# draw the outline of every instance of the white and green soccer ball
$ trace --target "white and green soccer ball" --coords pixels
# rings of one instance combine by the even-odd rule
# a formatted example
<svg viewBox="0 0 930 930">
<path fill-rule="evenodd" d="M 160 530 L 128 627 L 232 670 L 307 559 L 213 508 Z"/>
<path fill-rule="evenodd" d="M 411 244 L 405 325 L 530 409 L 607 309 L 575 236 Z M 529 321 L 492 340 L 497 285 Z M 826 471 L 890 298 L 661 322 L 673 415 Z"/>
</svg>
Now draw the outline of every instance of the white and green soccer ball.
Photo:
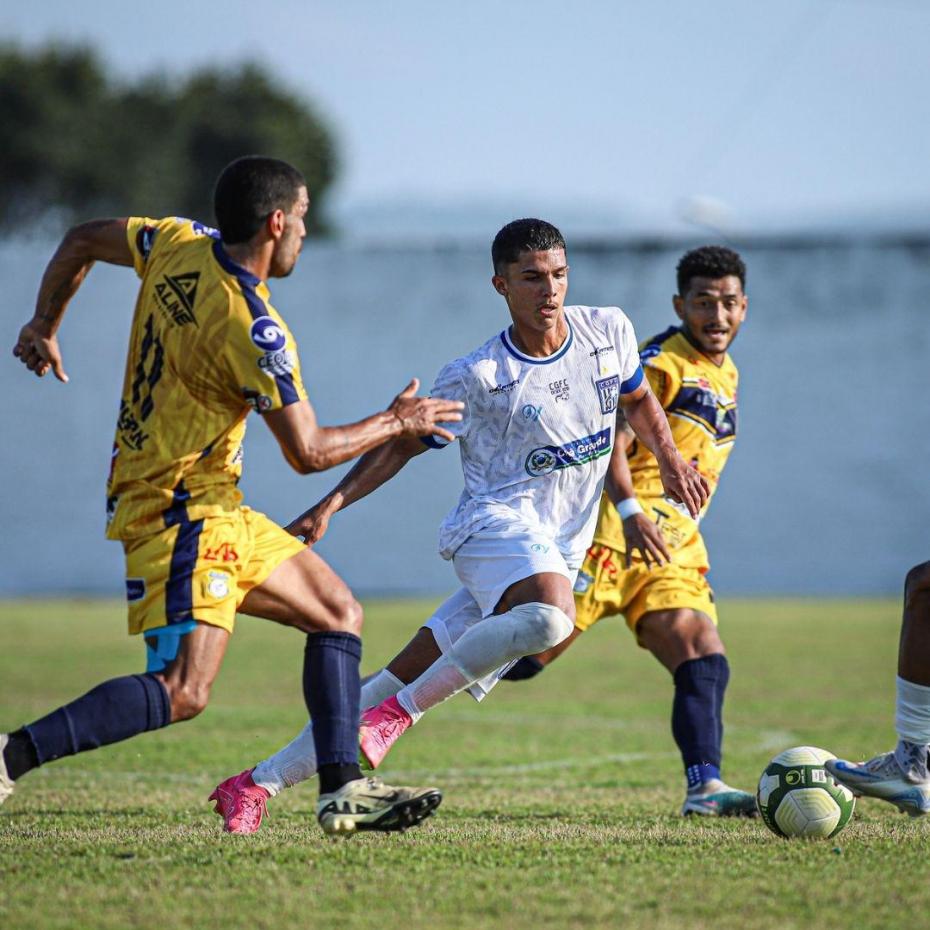
<svg viewBox="0 0 930 930">
<path fill-rule="evenodd" d="M 837 783 L 824 767 L 825 761 L 835 758 L 833 754 L 815 747 L 802 746 L 783 751 L 771 760 L 761 776 L 757 793 L 757 804 L 765 824 L 777 835 L 787 838 L 803 837 L 816 838 L 834 837 L 849 822 L 855 806 L 855 797 L 847 788 Z"/>
</svg>

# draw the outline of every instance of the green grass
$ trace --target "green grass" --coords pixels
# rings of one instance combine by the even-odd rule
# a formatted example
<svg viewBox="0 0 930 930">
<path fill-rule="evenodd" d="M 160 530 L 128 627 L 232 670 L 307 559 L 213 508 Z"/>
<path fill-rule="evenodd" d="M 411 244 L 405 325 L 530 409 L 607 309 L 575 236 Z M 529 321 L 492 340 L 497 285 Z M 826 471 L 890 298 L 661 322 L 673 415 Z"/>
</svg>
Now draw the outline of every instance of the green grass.
<svg viewBox="0 0 930 930">
<path fill-rule="evenodd" d="M 616 621 L 603 622 L 544 675 L 523 685 L 505 683 L 480 707 L 463 695 L 434 711 L 392 751 L 385 777 L 443 787 L 446 798 L 435 819 L 403 835 L 363 835 L 344 842 L 323 838 L 313 819 L 313 783 L 289 791 L 272 802 L 270 819 L 256 837 L 227 837 L 205 799 L 215 784 L 286 742 L 303 724 L 300 637 L 288 630 L 243 617 L 206 713 L 192 722 L 51 765 L 27 777 L 0 812 L 0 928 L 54 928 L 385 928 L 726 928 L 891 927 L 930 911 L 930 883 L 926 882 L 930 824 L 911 821 L 880 802 L 861 802 L 850 826 L 831 842 L 785 842 L 768 833 L 760 822 L 685 821 L 676 816 L 683 793 L 679 761 L 668 727 L 671 691 L 668 676 Z M 892 746 L 893 675 L 900 607 L 892 601 L 736 601 L 724 604 L 721 621 L 733 671 L 726 713 L 726 778 L 738 786 L 753 787 L 768 758 L 787 747 L 808 742 L 847 756 L 869 755 Z M 141 669 L 142 643 L 124 636 L 123 608 L 114 603 L 61 601 L 0 603 L 0 727 L 13 729 L 110 676 Z M 433 606 L 425 602 L 368 603 L 364 669 L 372 670 L 392 655 Z"/>
</svg>

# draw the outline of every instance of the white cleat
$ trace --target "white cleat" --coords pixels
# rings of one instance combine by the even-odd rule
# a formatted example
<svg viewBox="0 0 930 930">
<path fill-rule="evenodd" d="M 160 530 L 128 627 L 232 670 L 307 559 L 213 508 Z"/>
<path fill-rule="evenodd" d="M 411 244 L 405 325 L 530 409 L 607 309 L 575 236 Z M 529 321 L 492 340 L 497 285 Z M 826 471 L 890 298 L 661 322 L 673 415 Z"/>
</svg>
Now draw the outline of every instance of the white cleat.
<svg viewBox="0 0 930 930">
<path fill-rule="evenodd" d="M 758 815 L 755 795 L 731 787 L 719 779 L 712 780 L 687 793 L 681 812 L 684 817 L 693 815 L 719 817 L 754 817 Z"/>
<path fill-rule="evenodd" d="M 836 780 L 857 795 L 879 798 L 895 805 L 900 810 L 915 818 L 930 813 L 930 778 L 914 777 L 919 774 L 913 767 L 906 772 L 901 768 L 893 751 L 858 764 L 839 759 L 828 760 L 824 763 L 825 767 Z"/>
<path fill-rule="evenodd" d="M 385 785 L 378 777 L 365 777 L 348 782 L 335 792 L 320 795 L 317 807 L 317 819 L 326 834 L 351 834 L 357 831 L 370 830 L 386 832 L 401 831 L 416 825 L 431 815 L 441 802 L 442 796 L 437 788 L 396 787 Z"/>
<path fill-rule="evenodd" d="M 9 735 L 4 733 L 0 735 L 0 805 L 13 793 L 15 785 L 14 781 L 9 777 L 3 757 L 3 752 L 9 741 Z"/>
</svg>

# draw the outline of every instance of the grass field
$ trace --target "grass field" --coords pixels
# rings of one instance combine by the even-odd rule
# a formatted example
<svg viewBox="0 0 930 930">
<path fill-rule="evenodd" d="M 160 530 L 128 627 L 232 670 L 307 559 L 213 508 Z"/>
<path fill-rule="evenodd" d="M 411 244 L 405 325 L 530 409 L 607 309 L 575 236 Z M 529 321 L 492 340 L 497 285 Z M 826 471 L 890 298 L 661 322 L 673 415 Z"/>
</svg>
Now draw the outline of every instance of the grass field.
<svg viewBox="0 0 930 930">
<path fill-rule="evenodd" d="M 390 928 L 575 927 L 724 928 L 895 927 L 930 912 L 930 823 L 912 821 L 879 802 L 861 802 L 850 826 L 831 842 L 783 842 L 757 821 L 686 821 L 676 816 L 683 795 L 680 765 L 668 725 L 671 689 L 668 677 L 617 622 L 603 622 L 544 675 L 526 684 L 503 684 L 481 707 L 462 695 L 432 713 L 394 748 L 383 775 L 396 781 L 441 786 L 446 798 L 436 817 L 405 835 L 366 835 L 339 841 L 324 838 L 313 820 L 314 783 L 291 790 L 272 802 L 270 819 L 256 837 L 227 837 L 205 799 L 217 781 L 246 767 L 290 738 L 305 721 L 300 686 L 301 642 L 290 631 L 243 617 L 207 712 L 194 721 L 59 763 L 27 776 L 0 812 L 0 928 L 56 928 Z M 850 756 L 870 755 L 893 745 L 892 704 L 899 607 L 896 601 L 733 601 L 723 605 L 722 624 L 733 670 L 727 705 L 725 777 L 737 786 L 753 787 L 768 758 L 787 746 L 808 743 Z M 114 674 L 141 670 L 142 645 L 124 635 L 123 606 L 108 601 L 0 603 L 0 728 L 13 729 Z M 363 668 L 371 671 L 394 653 L 432 606 L 429 602 L 369 602 Z"/>
</svg>

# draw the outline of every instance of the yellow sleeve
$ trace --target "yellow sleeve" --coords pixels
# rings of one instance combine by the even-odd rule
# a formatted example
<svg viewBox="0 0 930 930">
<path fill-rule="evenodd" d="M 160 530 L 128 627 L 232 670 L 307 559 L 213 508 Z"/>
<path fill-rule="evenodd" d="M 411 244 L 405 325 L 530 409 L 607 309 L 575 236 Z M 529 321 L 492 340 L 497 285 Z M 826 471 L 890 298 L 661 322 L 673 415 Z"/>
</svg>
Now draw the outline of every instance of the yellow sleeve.
<svg viewBox="0 0 930 930">
<path fill-rule="evenodd" d="M 215 235 L 215 230 L 197 222 L 180 217 L 169 217 L 161 219 L 154 219 L 147 217 L 129 217 L 127 221 L 127 239 L 133 258 L 134 268 L 140 279 L 144 274 L 147 263 L 156 246 L 164 242 L 195 238 L 200 235 Z"/>
<path fill-rule="evenodd" d="M 254 291 L 250 291 L 240 312 L 231 313 L 223 350 L 227 367 L 233 379 L 232 389 L 240 399 L 244 399 L 256 412 L 265 413 L 308 399 L 302 380 L 296 342 L 286 325 L 274 309 L 262 300 Z"/>
</svg>

